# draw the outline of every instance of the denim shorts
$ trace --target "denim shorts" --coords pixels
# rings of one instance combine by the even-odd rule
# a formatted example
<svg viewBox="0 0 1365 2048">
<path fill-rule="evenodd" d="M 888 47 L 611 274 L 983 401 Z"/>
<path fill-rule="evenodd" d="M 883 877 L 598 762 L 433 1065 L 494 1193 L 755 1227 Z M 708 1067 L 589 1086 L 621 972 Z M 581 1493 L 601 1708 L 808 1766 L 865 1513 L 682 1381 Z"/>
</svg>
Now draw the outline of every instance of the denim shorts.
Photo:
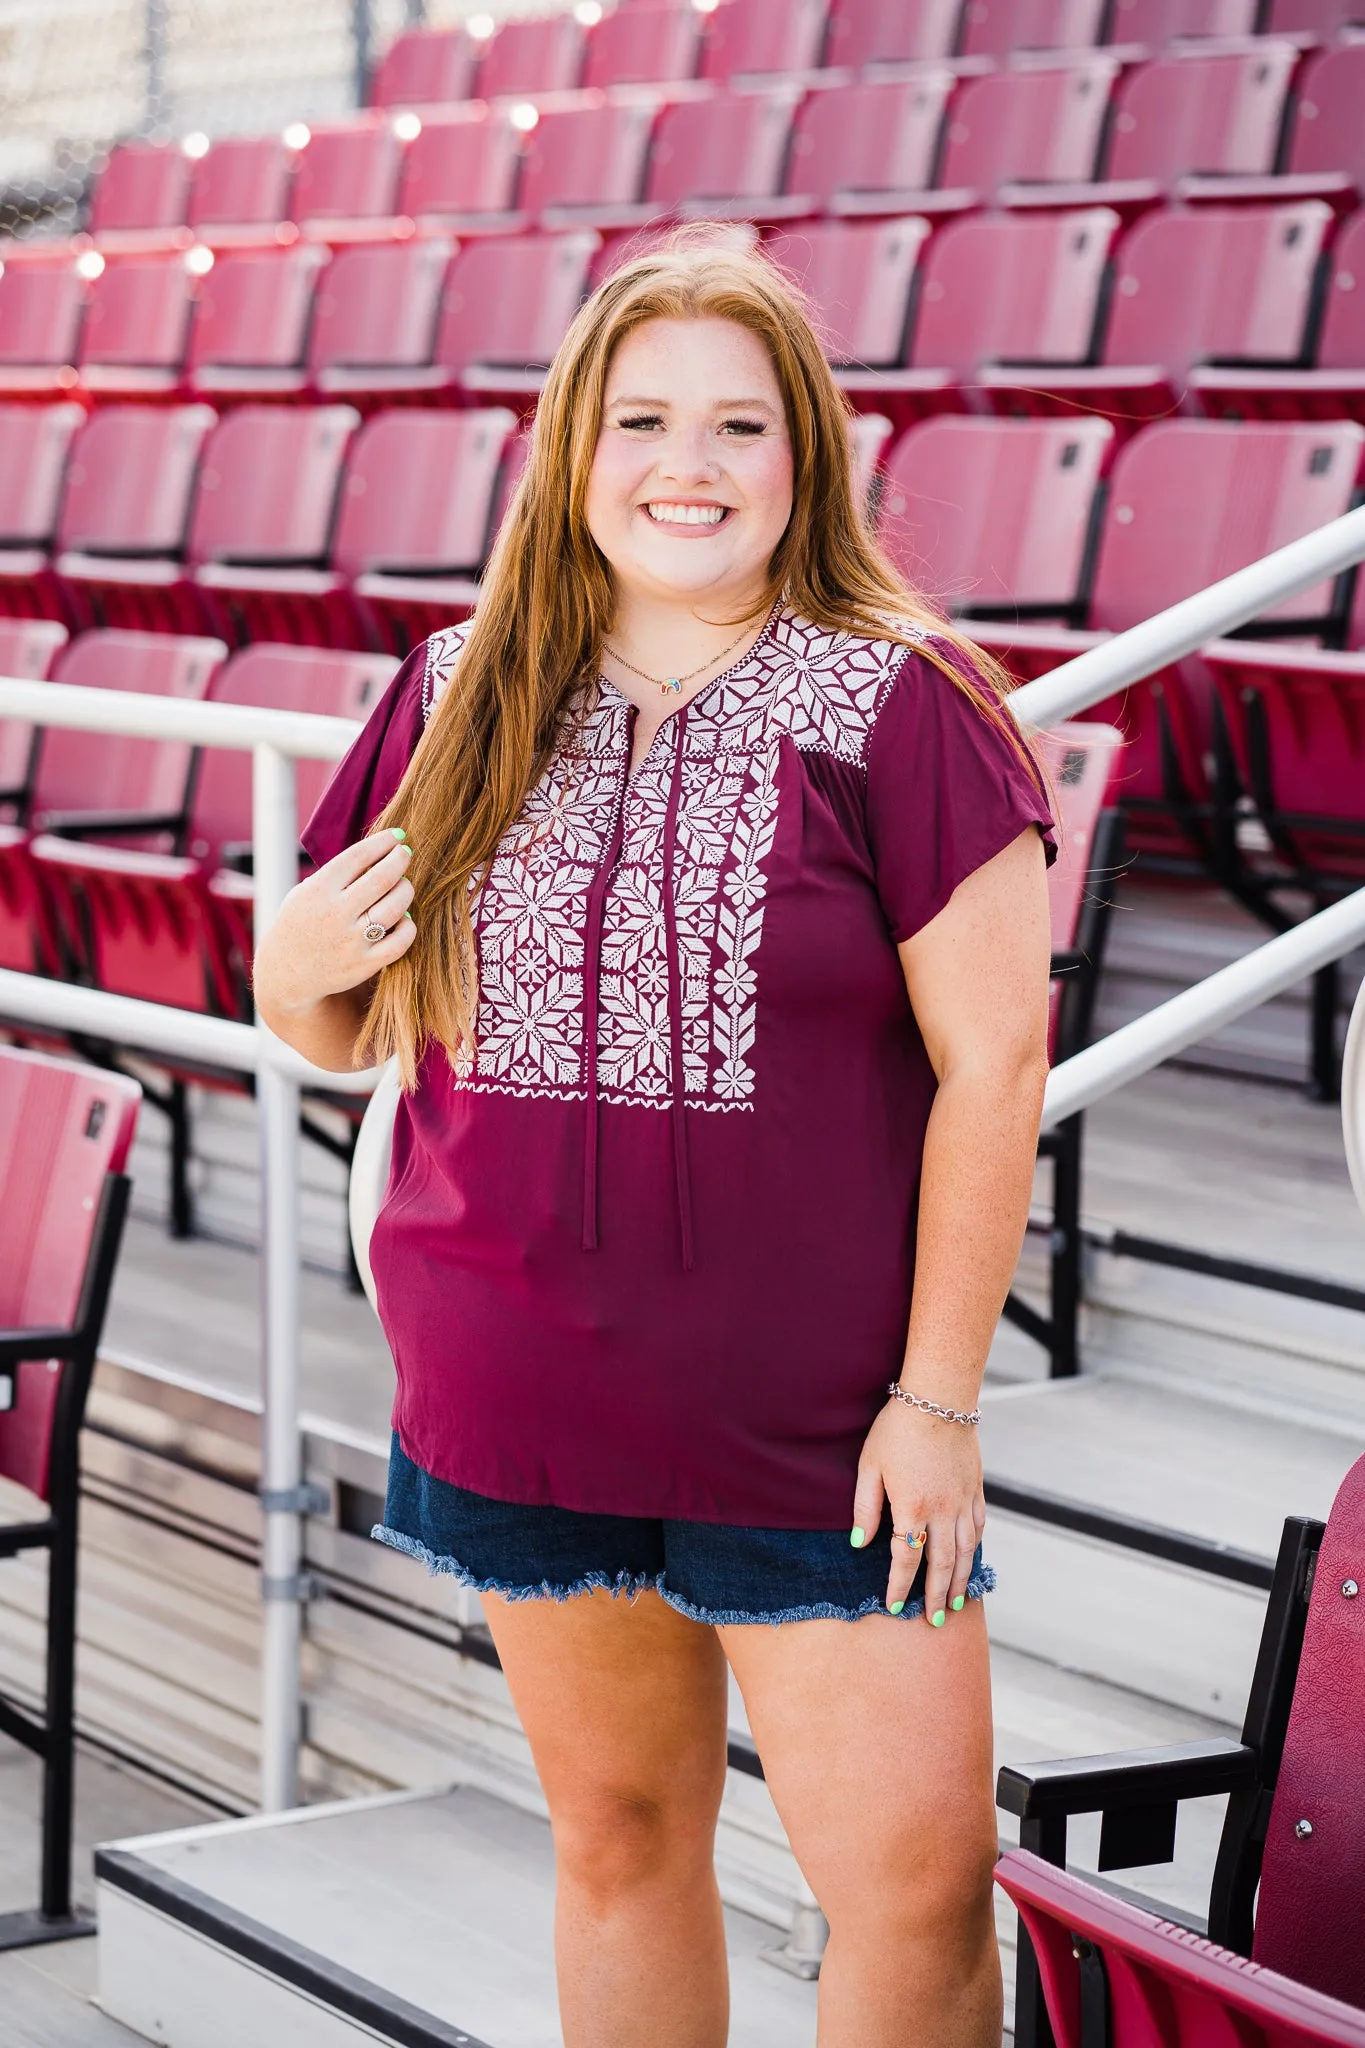
<svg viewBox="0 0 1365 2048">
<path fill-rule="evenodd" d="M 599 1587 L 627 1596 L 649 1588 L 686 1617 L 717 1626 L 829 1618 L 851 1620 L 876 1612 L 884 1613 L 891 1555 L 890 1517 L 867 1546 L 853 1550 L 848 1531 L 806 1531 L 619 1516 L 497 1501 L 427 1474 L 407 1457 L 394 1435 L 384 1521 L 371 1532 L 375 1539 L 478 1591 L 493 1591 L 510 1600 L 566 1598 Z M 977 1599 L 996 1583 L 978 1545 L 966 1594 Z M 924 1562 L 899 1619 L 923 1615 Z"/>
</svg>

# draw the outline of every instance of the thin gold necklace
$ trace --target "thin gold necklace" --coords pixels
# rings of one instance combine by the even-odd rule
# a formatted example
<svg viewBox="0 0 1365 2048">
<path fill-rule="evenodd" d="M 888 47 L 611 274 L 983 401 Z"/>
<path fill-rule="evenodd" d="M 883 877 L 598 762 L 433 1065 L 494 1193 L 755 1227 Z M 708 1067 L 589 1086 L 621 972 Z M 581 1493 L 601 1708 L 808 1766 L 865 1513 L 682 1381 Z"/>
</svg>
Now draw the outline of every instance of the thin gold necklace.
<svg viewBox="0 0 1365 2048">
<path fill-rule="evenodd" d="M 639 669 L 604 642 L 604 650 L 611 658 L 632 673 L 656 687 L 665 695 L 678 693 L 684 685 L 710 668 L 717 666 L 740 642 L 751 629 L 751 623 L 747 623 L 729 644 L 716 655 L 693 670 L 681 675 L 664 679 L 659 679 Z"/>
</svg>

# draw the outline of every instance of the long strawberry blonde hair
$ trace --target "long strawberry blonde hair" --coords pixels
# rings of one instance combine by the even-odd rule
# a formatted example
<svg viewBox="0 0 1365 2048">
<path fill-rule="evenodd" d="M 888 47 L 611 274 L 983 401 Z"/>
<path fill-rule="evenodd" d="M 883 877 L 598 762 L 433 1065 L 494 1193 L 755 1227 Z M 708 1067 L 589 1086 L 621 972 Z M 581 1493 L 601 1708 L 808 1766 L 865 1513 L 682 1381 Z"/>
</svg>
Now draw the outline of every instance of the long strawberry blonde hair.
<svg viewBox="0 0 1365 2048">
<path fill-rule="evenodd" d="M 630 332 L 652 319 L 720 318 L 736 321 L 768 347 L 783 398 L 793 460 L 793 509 L 768 569 L 767 606 L 782 597 L 798 615 L 829 631 L 849 630 L 918 647 L 1015 745 L 1035 775 L 1039 772 L 1002 700 L 1009 683 L 1003 671 L 905 581 L 878 542 L 856 500 L 851 473 L 847 402 L 833 379 L 801 292 L 772 261 L 707 228 L 682 230 L 610 274 L 580 309 L 551 367 L 536 415 L 528 459 L 494 546 L 471 629 L 401 784 L 373 829 L 403 826 L 410 846 L 418 935 L 406 954 L 381 972 L 356 1055 L 359 1062 L 397 1057 L 403 1088 L 414 1088 L 422 1052 L 435 1041 L 460 1065 L 473 1054 L 477 974 L 472 912 L 478 882 L 545 767 L 567 722 L 593 687 L 614 607 L 610 569 L 587 528 L 585 504 L 612 354 Z"/>
</svg>

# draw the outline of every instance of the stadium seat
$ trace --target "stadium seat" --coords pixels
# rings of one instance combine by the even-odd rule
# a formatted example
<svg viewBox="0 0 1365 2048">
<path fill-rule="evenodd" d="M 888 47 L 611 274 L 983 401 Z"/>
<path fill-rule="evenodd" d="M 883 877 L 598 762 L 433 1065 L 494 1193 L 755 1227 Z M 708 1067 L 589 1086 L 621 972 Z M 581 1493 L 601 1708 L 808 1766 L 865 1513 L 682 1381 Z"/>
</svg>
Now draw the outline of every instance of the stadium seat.
<svg viewBox="0 0 1365 2048">
<path fill-rule="evenodd" d="M 135 398 L 174 394 L 180 385 L 194 307 L 205 268 L 213 265 L 212 251 L 202 248 L 114 255 L 91 287 L 81 338 L 78 388 L 96 398 Z"/>
<path fill-rule="evenodd" d="M 400 212 L 424 228 L 451 228 L 463 233 L 518 223 L 507 219 L 515 207 L 525 136 L 508 109 L 473 102 L 466 105 L 444 108 L 424 114 L 422 129 L 407 149 L 397 202 Z"/>
<path fill-rule="evenodd" d="M 1365 123 L 1361 119 L 1362 96 L 1365 92 L 1365 40 L 1356 40 L 1315 54 L 1304 68 L 1286 162 L 1286 174 L 1292 178 L 1311 178 L 1344 185 L 1351 195 L 1365 197 Z M 1356 12 L 1365 26 L 1365 6 L 1357 0 Z"/>
<path fill-rule="evenodd" d="M 66 628 L 56 621 L 0 617 L 0 677 L 36 680 L 46 679 L 68 637 Z M 30 800 L 35 741 L 33 726 L 10 718 L 0 721 L 0 805 L 16 819 L 24 816 Z"/>
<path fill-rule="evenodd" d="M 1105 11 L 1104 0 L 965 0 L 961 32 L 961 53 L 970 57 L 1002 57 L 1023 50 L 1087 48 L 1097 42 Z"/>
<path fill-rule="evenodd" d="M 832 67 L 857 67 L 878 63 L 922 62 L 949 58 L 955 51 L 962 0 L 832 0 L 826 43 L 826 63 Z"/>
<path fill-rule="evenodd" d="M 313 388 L 321 395 L 343 396 L 356 402 L 385 392 L 388 377 L 430 362 L 443 285 L 455 244 L 445 236 L 405 242 L 356 246 L 337 253 L 318 283 L 308 357 Z"/>
<path fill-rule="evenodd" d="M 306 144 L 299 150 L 290 196 L 290 216 L 304 235 L 323 241 L 343 240 L 353 235 L 371 237 L 395 216 L 403 147 L 392 118 L 379 112 L 313 128 Z"/>
<path fill-rule="evenodd" d="M 1128 232 L 1119 249 L 1099 363 L 1045 372 L 991 369 L 982 380 L 999 410 L 1072 412 L 1081 405 L 1132 421 L 1168 416 L 1199 383 L 1198 363 L 1302 363 L 1317 306 L 1320 259 L 1334 220 L 1329 205 L 1312 200 L 1289 206 L 1173 209 L 1147 214 Z"/>
<path fill-rule="evenodd" d="M 43 1704 L 37 1711 L 6 1701 L 6 1733 L 41 1760 L 42 1797 L 40 1898 L 37 1910 L 0 1915 L 0 1949 L 94 1931 L 90 1918 L 72 1913 L 71 1882 L 80 1434 L 115 1270 L 131 1184 L 127 1172 L 141 1093 L 135 1080 L 8 1046 L 0 1050 L 0 1186 L 4 1189 L 0 1251 L 0 1338 L 4 1395 L 0 1400 L 0 1477 L 34 1495 L 40 1514 L 26 1510 L 0 1527 L 0 1558 L 47 1552 L 46 1588 L 42 1599 L 45 1677 Z"/>
<path fill-rule="evenodd" d="M 469 100 L 471 95 L 480 47 L 462 27 L 449 28 L 411 28 L 396 36 L 376 66 L 370 96 L 371 104 L 380 108 L 404 108 Z"/>
<path fill-rule="evenodd" d="M 1360 0 L 1268 0 L 1267 17 L 1264 27 L 1267 33 L 1304 36 L 1327 42 L 1343 27 L 1365 26 L 1365 7 Z"/>
<path fill-rule="evenodd" d="M 51 572 L 38 579 L 47 610 L 66 617 L 69 623 L 197 627 L 197 614 L 170 613 L 144 595 L 138 584 L 149 566 L 143 558 L 176 554 L 184 546 L 193 489 L 202 451 L 217 415 L 205 404 L 164 407 L 128 404 L 97 409 L 72 444 Z M 123 573 L 134 579 L 127 592 L 117 586 Z"/>
<path fill-rule="evenodd" d="M 91 199 L 89 232 L 109 244 L 122 236 L 141 236 L 150 231 L 172 231 L 185 225 L 195 161 L 180 143 L 125 141 L 114 145 L 97 179 Z"/>
<path fill-rule="evenodd" d="M 478 74 L 478 94 L 485 101 L 507 96 L 532 96 L 567 91 L 580 85 L 585 57 L 586 31 L 570 12 L 504 21 L 485 46 Z"/>
<path fill-rule="evenodd" d="M 932 230 L 927 220 L 912 216 L 905 219 L 813 222 L 775 233 L 766 244 L 768 253 L 794 277 L 806 294 L 829 361 L 837 365 L 889 365 L 901 360 L 919 256 Z"/>
<path fill-rule="evenodd" d="M 1340 233 L 1332 250 L 1332 268 L 1325 295 L 1325 306 L 1314 368 L 1284 368 L 1197 367 L 1191 374 L 1190 386 L 1204 412 L 1223 417 L 1339 419 L 1347 416 L 1365 421 L 1365 214 L 1355 214 Z"/>
<path fill-rule="evenodd" d="M 954 211 L 967 202 L 967 195 L 933 190 L 944 112 L 956 83 L 951 70 L 927 67 L 907 77 L 833 85 L 808 95 L 794 118 L 784 191 L 802 212 L 849 216 Z"/>
<path fill-rule="evenodd" d="M 670 0 L 670 4 L 618 9 L 601 20 L 590 33 L 582 82 L 585 87 L 598 89 L 645 84 L 672 85 L 694 79 L 699 61 L 703 17 L 689 0 Z"/>
<path fill-rule="evenodd" d="M 840 381 L 855 403 L 888 412 L 900 426 L 928 413 L 966 410 L 967 393 L 979 382 L 984 364 L 1006 361 L 1035 364 L 1038 382 L 1046 382 L 1051 366 L 1085 363 L 1091 357 L 1110 247 L 1119 227 L 1119 216 L 1107 208 L 1096 208 L 1070 213 L 972 216 L 947 224 L 928 244 L 920 266 L 920 291 L 906 368 L 840 371 Z"/>
<path fill-rule="evenodd" d="M 777 217 L 802 210 L 780 200 L 793 116 L 800 97 L 800 87 L 786 86 L 759 91 L 719 92 L 711 97 L 667 104 L 658 119 L 644 197 L 652 211 L 673 210 L 688 218 Z"/>
<path fill-rule="evenodd" d="M 640 98 L 618 101 L 585 96 L 578 106 L 542 110 L 536 128 L 527 136 L 519 202 L 524 214 L 546 226 L 574 224 L 615 226 L 629 224 L 642 217 L 641 201 L 655 116 L 655 106 Z"/>
<path fill-rule="evenodd" d="M 0 269 L 0 398 L 58 396 L 70 393 L 78 382 L 77 360 L 82 326 L 92 281 L 103 269 L 103 259 L 92 251 L 20 251 L 10 248 Z"/>
<path fill-rule="evenodd" d="M 1106 40 L 1110 44 L 1143 46 L 1150 51 L 1158 51 L 1174 38 L 1248 36 L 1256 31 L 1260 0 L 1111 0 Z"/>
<path fill-rule="evenodd" d="M 912 583 L 951 611 L 1071 619 L 1084 605 L 1097 489 L 1115 439 L 1107 420 L 1012 421 L 943 417 L 916 424 L 896 445 L 888 459 L 878 522 L 880 539 Z"/>
<path fill-rule="evenodd" d="M 724 0 L 710 15 L 702 54 L 701 77 L 721 85 L 741 76 L 802 73 L 818 67 L 824 43 L 829 0 Z"/>
<path fill-rule="evenodd" d="M 1236 48 L 1201 50 L 1197 44 L 1134 68 L 1118 85 L 1114 99 L 1108 162 L 1100 196 L 1125 203 L 1153 202 L 1169 192 L 1196 197 L 1205 180 L 1268 174 L 1275 170 L 1289 89 L 1300 53 L 1292 42 L 1252 37 Z M 1209 195 L 1222 194 L 1221 181 Z"/>
<path fill-rule="evenodd" d="M 989 200 L 997 194 L 1006 204 L 1050 199 L 1048 188 L 1060 183 L 1085 184 L 1094 178 L 1108 111 L 1110 90 L 1120 67 L 1115 56 L 1098 52 L 1079 54 L 1066 64 L 991 73 L 964 82 L 949 112 L 938 179 L 939 186 Z"/>
<path fill-rule="evenodd" d="M 49 549 L 57 529 L 59 507 L 72 440 L 86 416 L 83 408 L 71 402 L 48 405 L 0 405 L 0 617 L 21 618 L 41 617 L 45 608 L 42 582 Z"/>
<path fill-rule="evenodd" d="M 188 391 L 219 401 L 269 395 L 291 396 L 301 393 L 307 386 L 307 347 L 317 279 L 329 259 L 325 248 L 298 242 L 290 247 L 234 248 L 224 251 L 200 286 L 187 359 L 185 381 Z"/>
<path fill-rule="evenodd" d="M 215 139 L 197 166 L 189 199 L 188 220 L 198 239 L 217 249 L 240 243 L 258 244 L 276 239 L 279 233 L 292 238 L 294 228 L 281 226 L 286 222 L 289 190 L 297 154 L 280 135 L 264 135 Z"/>
</svg>

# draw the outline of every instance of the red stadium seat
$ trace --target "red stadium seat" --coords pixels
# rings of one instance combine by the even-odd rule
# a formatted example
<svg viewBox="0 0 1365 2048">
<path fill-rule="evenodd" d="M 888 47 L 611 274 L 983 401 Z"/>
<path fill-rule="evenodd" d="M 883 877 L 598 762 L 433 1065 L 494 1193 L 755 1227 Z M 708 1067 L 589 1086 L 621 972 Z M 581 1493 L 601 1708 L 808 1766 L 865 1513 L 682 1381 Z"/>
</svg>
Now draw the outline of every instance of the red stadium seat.
<svg viewBox="0 0 1365 2048">
<path fill-rule="evenodd" d="M 585 104 L 542 111 L 538 124 L 527 138 L 519 204 L 527 215 L 550 226 L 580 220 L 587 224 L 625 225 L 638 217 L 656 111 L 652 105 L 641 99 L 614 102 L 585 96 Z"/>
<path fill-rule="evenodd" d="M 1048 366 L 1084 363 L 1091 354 L 1109 251 L 1120 221 L 1109 209 L 1095 208 L 1077 212 L 970 217 L 946 225 L 929 244 L 921 264 L 919 302 L 906 369 L 840 371 L 840 381 L 856 403 L 887 411 L 900 425 L 927 413 L 964 409 L 964 394 L 981 380 L 984 365 L 1002 361 L 1036 364 L 1038 382 L 1047 382 Z"/>
<path fill-rule="evenodd" d="M 827 33 L 826 62 L 832 67 L 852 67 L 875 63 L 919 62 L 948 58 L 955 51 L 962 0 L 833 0 Z"/>
<path fill-rule="evenodd" d="M 83 253 L 35 251 L 32 255 L 10 248 L 0 269 L 0 396 L 60 396 L 71 391 L 79 380 L 76 365 L 82 325 L 92 280 L 103 267 L 103 259 L 90 250 Z"/>
<path fill-rule="evenodd" d="M 45 680 L 68 637 L 66 628 L 56 621 L 0 617 L 0 677 Z M 20 817 L 26 811 L 30 798 L 35 739 L 33 726 L 11 719 L 0 720 L 0 804 Z"/>
<path fill-rule="evenodd" d="M 422 129 L 407 150 L 398 198 L 399 212 L 426 226 L 448 226 L 464 232 L 477 228 L 486 217 L 507 216 L 515 205 L 525 137 L 507 109 L 476 102 L 424 114 Z"/>
<path fill-rule="evenodd" d="M 187 360 L 185 383 L 193 393 L 217 399 L 300 393 L 307 384 L 307 345 L 318 274 L 329 261 L 325 248 L 298 242 L 291 247 L 237 248 L 224 251 L 200 286 Z"/>
<path fill-rule="evenodd" d="M 806 293 L 828 357 L 835 364 L 885 365 L 901 361 L 919 255 L 931 232 L 929 221 L 913 217 L 880 221 L 816 222 L 776 233 L 767 244 L 768 252 L 793 275 Z"/>
<path fill-rule="evenodd" d="M 0 405 L 0 616 L 26 618 L 43 616 L 46 594 L 43 579 L 48 548 L 55 535 L 65 471 L 73 437 L 86 416 L 83 408 L 71 402 L 52 405 Z"/>
<path fill-rule="evenodd" d="M 1304 68 L 1286 162 L 1287 175 L 1299 178 L 1311 177 L 1342 181 L 1354 194 L 1365 194 L 1365 121 L 1361 120 L 1362 98 L 1365 93 L 1365 41 L 1354 41 L 1316 54 Z M 1365 23 L 1365 5 L 1357 0 L 1357 13 Z"/>
<path fill-rule="evenodd" d="M 313 127 L 309 141 L 299 152 L 290 198 L 290 216 L 305 233 L 326 241 L 353 232 L 372 233 L 378 221 L 391 219 L 395 213 L 403 146 L 389 116 L 375 113 L 357 116 L 346 122 Z"/>
<path fill-rule="evenodd" d="M 1047 187 L 1063 181 L 1083 185 L 1094 178 L 1109 105 L 1110 90 L 1120 67 L 1114 55 L 1096 53 L 1077 56 L 1068 64 L 994 73 L 965 81 L 949 112 L 938 182 L 944 188 L 990 197 L 1006 185 L 1005 200 L 1048 198 Z"/>
<path fill-rule="evenodd" d="M 244 240 L 258 243 L 272 238 L 276 225 L 286 221 L 289 191 L 297 153 L 279 135 L 228 137 L 214 141 L 197 166 L 189 201 L 188 222 L 199 238 L 216 248 Z"/>
<path fill-rule="evenodd" d="M 1268 0 L 1268 14 L 1264 26 L 1267 33 L 1315 37 L 1324 42 L 1330 40 L 1341 27 L 1365 26 L 1365 7 L 1360 0 Z"/>
<path fill-rule="evenodd" d="M 79 386 L 95 398 L 134 398 L 174 393 L 180 385 L 191 320 L 203 270 L 213 259 L 207 248 L 115 255 L 92 285 L 82 333 Z"/>
<path fill-rule="evenodd" d="M 486 45 L 478 75 L 478 94 L 484 101 L 503 96 L 528 96 L 572 90 L 580 84 L 585 58 L 585 31 L 570 12 L 504 22 Z"/>
<path fill-rule="evenodd" d="M 889 459 L 878 522 L 880 538 L 913 584 L 950 609 L 978 615 L 1001 612 L 1070 618 L 1084 604 L 1096 492 L 1114 442 L 1113 428 L 1104 420 L 1006 421 L 945 417 L 919 423 L 898 442 Z"/>
<path fill-rule="evenodd" d="M 1238 48 L 1202 50 L 1195 44 L 1185 53 L 1165 55 L 1132 71 L 1116 88 L 1106 178 L 1112 184 L 1126 188 L 1131 198 L 1156 198 L 1169 191 L 1197 189 L 1198 178 L 1267 174 L 1275 170 L 1289 89 L 1299 54 L 1293 43 L 1252 38 Z"/>
<path fill-rule="evenodd" d="M 455 387 L 496 399 L 529 404 L 543 383 L 543 376 L 587 290 L 589 270 L 599 238 L 590 230 L 557 234 L 480 240 L 461 247 L 449 270 L 436 341 L 433 367 L 411 373 L 410 389 L 438 391 Z"/>
<path fill-rule="evenodd" d="M 1240 37 L 1255 33 L 1260 0 L 1112 0 L 1106 39 L 1109 44 L 1140 45 L 1156 50 L 1177 37 Z"/>
<path fill-rule="evenodd" d="M 1321 255 L 1334 218 L 1326 203 L 1312 200 L 1289 206 L 1171 210 L 1148 214 L 1130 230 L 1118 253 L 1108 322 L 1099 364 L 1045 373 L 993 370 L 982 380 L 1003 410 L 1067 411 L 1084 404 L 1133 420 L 1167 416 L 1190 388 L 1198 388 L 1200 362 L 1301 363 L 1315 312 Z"/>
<path fill-rule="evenodd" d="M 966 0 L 961 31 L 961 52 L 968 56 L 1004 56 L 1019 50 L 1085 48 L 1096 44 L 1105 11 L 1104 0 Z"/>
<path fill-rule="evenodd" d="M 739 76 L 801 73 L 819 66 L 824 42 L 829 0 L 726 0 L 710 15 L 701 64 L 701 77 L 724 84 Z"/>
<path fill-rule="evenodd" d="M 1365 215 L 1363 211 L 1349 221 L 1336 240 L 1315 367 L 1290 369 L 1217 367 L 1195 369 L 1189 381 L 1205 412 L 1228 417 L 1334 419 L 1348 417 L 1365 420 Z"/>
<path fill-rule="evenodd" d="M 794 112 L 800 96 L 799 88 L 791 86 L 759 92 L 719 93 L 709 98 L 683 101 L 664 107 L 657 126 L 644 198 L 654 207 L 702 217 L 742 217 L 752 209 L 779 214 L 784 210 L 777 197 L 781 190 Z"/>
<path fill-rule="evenodd" d="M 318 287 L 308 359 L 314 388 L 318 393 L 356 398 L 384 392 L 388 378 L 430 361 L 443 284 L 455 245 L 447 237 L 353 247 L 336 253 Z"/>
<path fill-rule="evenodd" d="M 670 0 L 670 4 L 618 8 L 591 30 L 582 82 L 586 88 L 606 88 L 642 84 L 674 84 L 695 78 L 700 52 L 703 17 L 689 0 Z"/>
<path fill-rule="evenodd" d="M 963 195 L 932 191 L 945 110 L 956 81 L 949 70 L 927 68 L 905 78 L 861 81 L 811 92 L 795 114 L 784 190 L 790 196 L 800 195 L 804 211 L 852 215 L 903 213 L 917 209 L 937 212 L 960 205 Z"/>
<path fill-rule="evenodd" d="M 181 144 L 127 141 L 114 145 L 97 179 L 91 203 L 89 229 L 97 238 L 133 231 L 172 230 L 185 224 L 194 163 Z"/>
<path fill-rule="evenodd" d="M 411 28 L 398 35 L 386 50 L 375 71 L 370 98 L 374 107 L 403 108 L 470 99 L 480 46 L 461 27 L 445 29 Z"/>
</svg>

